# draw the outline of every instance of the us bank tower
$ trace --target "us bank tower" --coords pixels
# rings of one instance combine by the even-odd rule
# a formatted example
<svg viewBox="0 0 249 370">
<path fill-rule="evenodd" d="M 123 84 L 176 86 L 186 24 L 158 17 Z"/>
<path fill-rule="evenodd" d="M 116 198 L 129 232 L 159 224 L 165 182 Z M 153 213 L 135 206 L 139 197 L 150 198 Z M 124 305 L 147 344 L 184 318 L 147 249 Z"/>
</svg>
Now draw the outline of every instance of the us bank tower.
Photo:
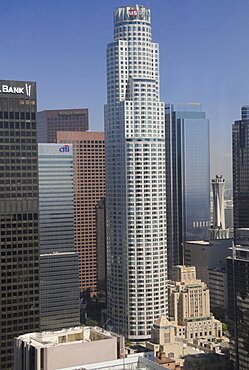
<svg viewBox="0 0 249 370">
<path fill-rule="evenodd" d="M 108 322 L 112 329 L 132 340 L 149 338 L 152 324 L 161 314 L 167 314 L 167 290 L 166 286 L 167 270 L 165 168 L 165 142 L 164 103 L 160 101 L 159 70 L 159 47 L 157 43 L 152 42 L 150 10 L 140 5 L 119 7 L 114 12 L 114 41 L 107 45 L 107 103 L 105 107 L 106 169 L 106 198 L 107 240 Z"/>
</svg>

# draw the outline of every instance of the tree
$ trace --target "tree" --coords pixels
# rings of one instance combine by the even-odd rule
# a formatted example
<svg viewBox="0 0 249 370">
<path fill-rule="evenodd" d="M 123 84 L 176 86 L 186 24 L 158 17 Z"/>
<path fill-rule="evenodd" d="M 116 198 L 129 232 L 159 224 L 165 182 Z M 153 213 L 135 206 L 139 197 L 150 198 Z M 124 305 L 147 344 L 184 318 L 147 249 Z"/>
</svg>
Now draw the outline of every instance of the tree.
<svg viewBox="0 0 249 370">
<path fill-rule="evenodd" d="M 226 323 L 222 323 L 222 331 L 225 332 L 227 331 L 227 324 Z"/>
<path fill-rule="evenodd" d="M 86 325 L 89 326 L 98 326 L 98 322 L 95 320 L 89 319 L 86 321 Z"/>
</svg>

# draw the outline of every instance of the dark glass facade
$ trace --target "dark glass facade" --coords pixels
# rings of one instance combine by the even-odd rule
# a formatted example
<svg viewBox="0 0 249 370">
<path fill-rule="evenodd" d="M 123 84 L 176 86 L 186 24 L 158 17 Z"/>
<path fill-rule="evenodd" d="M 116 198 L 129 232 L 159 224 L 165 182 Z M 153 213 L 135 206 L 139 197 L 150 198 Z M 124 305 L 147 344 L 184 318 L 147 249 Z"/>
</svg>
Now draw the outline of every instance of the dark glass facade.
<svg viewBox="0 0 249 370">
<path fill-rule="evenodd" d="M 227 261 L 228 292 L 228 317 L 230 321 L 230 332 L 231 336 L 230 341 L 230 354 L 236 370 L 245 370 L 249 369 L 249 246 L 240 246 L 236 246 L 234 259 L 229 257 Z"/>
<path fill-rule="evenodd" d="M 187 240 L 200 240 L 207 239 L 207 234 L 210 221 L 210 159 L 209 136 L 209 120 L 206 118 L 201 105 L 197 103 L 191 103 L 187 104 L 168 104 L 166 107 L 166 128 L 165 132 L 166 142 L 166 183 L 167 205 L 167 228 L 168 250 L 168 270 L 170 275 L 172 266 L 183 263 L 183 243 Z"/>
<path fill-rule="evenodd" d="M 243 106 L 241 110 L 241 120 L 235 121 L 232 128 L 233 152 L 233 193 L 234 215 L 234 225 L 235 247 L 233 255 L 234 258 L 229 258 L 227 262 L 228 286 L 228 315 L 231 325 L 231 357 L 235 365 L 235 370 L 240 370 L 249 369 L 249 106 Z"/>
<path fill-rule="evenodd" d="M 40 329 L 39 320 L 39 257 L 38 234 L 38 181 L 37 158 L 36 105 L 36 86 L 34 82 L 5 81 L 1 80 L 0 85 L 0 221 L 1 227 L 0 250 L 0 308 L 0 368 L 10 370 L 13 366 L 13 340 L 15 336 Z"/>
<path fill-rule="evenodd" d="M 42 111 L 37 113 L 38 123 L 38 139 L 39 143 L 57 143 L 57 131 L 78 131 L 82 132 L 87 131 L 89 126 L 88 121 L 88 109 L 62 109 L 60 110 L 48 110 Z"/>
<path fill-rule="evenodd" d="M 234 213 L 234 219 L 235 239 L 236 237 L 236 228 L 249 228 L 249 119 L 241 119 L 243 120 L 236 121 L 233 125 L 232 131 L 233 143 L 233 191 Z M 242 117 L 245 117 L 246 112 L 243 106 L 242 111 Z"/>
</svg>

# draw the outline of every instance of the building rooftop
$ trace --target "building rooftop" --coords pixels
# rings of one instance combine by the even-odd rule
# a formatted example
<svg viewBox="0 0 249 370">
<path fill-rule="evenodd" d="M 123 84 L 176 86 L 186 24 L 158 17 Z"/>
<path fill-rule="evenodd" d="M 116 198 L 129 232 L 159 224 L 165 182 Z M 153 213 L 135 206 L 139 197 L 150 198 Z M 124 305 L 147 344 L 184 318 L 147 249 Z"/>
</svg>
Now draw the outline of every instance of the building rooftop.
<svg viewBox="0 0 249 370">
<path fill-rule="evenodd" d="M 186 241 L 186 244 L 201 245 L 207 246 L 211 244 L 210 243 L 209 241 L 202 240 L 198 240 L 200 241 Z"/>
<path fill-rule="evenodd" d="M 124 359 L 120 359 L 116 360 L 92 364 L 89 365 L 75 366 L 68 368 L 60 368 L 57 370 L 162 370 L 161 366 L 145 358 L 138 356 L 133 356 Z M 169 370 L 169 369 L 164 367 L 164 369 Z"/>
<path fill-rule="evenodd" d="M 74 342 L 91 342 L 99 340 L 109 339 L 113 337 L 111 333 L 102 329 L 98 327 L 93 327 L 82 326 L 78 327 L 75 327 L 58 331 L 42 332 L 30 333 L 19 336 L 18 338 L 25 342 L 30 344 L 37 348 L 51 347 L 51 346 L 72 344 Z"/>
<path fill-rule="evenodd" d="M 154 326 L 161 327 L 173 326 L 172 325 L 172 323 L 163 315 L 162 315 L 155 321 Z"/>
</svg>

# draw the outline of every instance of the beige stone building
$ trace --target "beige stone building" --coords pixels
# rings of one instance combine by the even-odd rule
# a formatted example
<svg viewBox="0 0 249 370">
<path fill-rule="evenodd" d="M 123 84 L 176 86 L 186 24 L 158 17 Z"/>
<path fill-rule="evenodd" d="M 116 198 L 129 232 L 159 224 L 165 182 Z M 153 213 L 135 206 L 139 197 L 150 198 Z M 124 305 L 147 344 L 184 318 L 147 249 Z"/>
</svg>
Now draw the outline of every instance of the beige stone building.
<svg viewBox="0 0 249 370">
<path fill-rule="evenodd" d="M 206 284 L 200 280 L 196 278 L 196 271 L 194 266 L 175 266 L 173 269 L 172 276 L 173 280 L 169 282 L 169 315 L 176 325 L 177 336 L 182 336 L 189 340 L 193 340 L 195 338 L 216 337 L 220 338 L 222 335 L 222 323 L 214 318 L 210 311 L 210 301 L 209 290 Z"/>
<path fill-rule="evenodd" d="M 179 327 L 173 322 L 168 321 L 165 316 L 161 315 L 158 319 L 154 324 L 151 330 L 151 340 L 146 343 L 146 347 L 150 350 L 154 352 L 155 359 L 157 363 L 160 363 L 160 366 L 165 365 L 170 369 L 177 370 L 183 366 L 184 360 L 183 361 L 184 356 L 199 353 L 199 350 L 194 347 L 192 343 L 190 346 L 188 342 L 185 338 L 183 333 L 179 337 Z"/>
<path fill-rule="evenodd" d="M 155 358 L 159 353 L 163 353 L 170 358 L 178 358 L 184 354 L 183 349 L 182 343 L 176 341 L 176 326 L 174 322 L 168 321 L 164 315 L 161 315 L 157 321 L 156 321 L 151 329 L 151 340 L 146 343 L 146 347 L 154 352 Z"/>
<path fill-rule="evenodd" d="M 176 362 L 175 360 L 170 358 L 166 356 L 164 352 L 162 352 L 158 354 L 154 361 L 162 367 L 166 368 L 168 370 L 181 370 L 181 368 L 180 364 L 176 364 Z"/>
</svg>

